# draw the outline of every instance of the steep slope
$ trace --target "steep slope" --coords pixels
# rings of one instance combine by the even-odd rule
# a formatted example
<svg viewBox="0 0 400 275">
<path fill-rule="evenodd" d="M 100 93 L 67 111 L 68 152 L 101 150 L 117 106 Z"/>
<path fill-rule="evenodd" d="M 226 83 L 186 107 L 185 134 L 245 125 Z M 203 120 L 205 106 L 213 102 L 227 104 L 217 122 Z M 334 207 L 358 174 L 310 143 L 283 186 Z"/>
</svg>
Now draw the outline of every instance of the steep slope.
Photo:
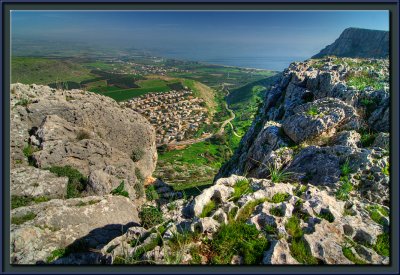
<svg viewBox="0 0 400 275">
<path fill-rule="evenodd" d="M 336 41 L 322 50 L 311 58 L 320 58 L 324 56 L 350 57 L 371 58 L 386 58 L 389 54 L 389 31 L 384 31 L 355 28 L 346 28 Z"/>
<path fill-rule="evenodd" d="M 379 61 L 375 60 L 337 59 L 328 58 L 324 60 L 312 60 L 293 64 L 283 72 L 279 81 L 266 93 L 263 104 L 251 127 L 242 140 L 239 148 L 232 159 L 222 167 L 217 178 L 234 174 L 247 175 L 259 178 L 271 177 L 271 171 L 283 169 L 293 174 L 298 181 L 329 186 L 337 191 L 341 187 L 341 167 L 347 160 L 351 160 L 354 176 L 352 180 L 362 195 L 371 200 L 388 205 L 389 183 L 383 172 L 388 165 L 389 98 L 388 85 L 388 60 Z M 366 169 L 377 172 L 366 178 Z M 356 81 L 358 86 L 347 85 Z"/>
</svg>

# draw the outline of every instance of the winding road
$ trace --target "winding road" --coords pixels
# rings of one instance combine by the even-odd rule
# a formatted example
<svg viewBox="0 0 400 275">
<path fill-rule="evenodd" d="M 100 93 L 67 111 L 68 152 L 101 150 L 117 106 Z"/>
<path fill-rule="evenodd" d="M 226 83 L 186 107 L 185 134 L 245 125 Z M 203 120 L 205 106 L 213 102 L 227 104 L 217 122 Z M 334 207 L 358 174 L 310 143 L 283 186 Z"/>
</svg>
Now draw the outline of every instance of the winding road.
<svg viewBox="0 0 400 275">
<path fill-rule="evenodd" d="M 236 133 L 233 126 L 231 122 L 235 118 L 235 114 L 234 113 L 229 107 L 227 103 L 228 102 L 224 102 L 225 107 L 230 114 L 230 116 L 227 120 L 223 121 L 219 129 L 216 133 L 212 134 L 212 133 L 205 135 L 199 138 L 186 140 L 177 142 L 173 142 L 166 145 L 170 146 L 174 146 L 191 145 L 197 143 L 202 142 L 218 134 L 223 134 L 226 126 L 228 124 L 231 126 L 233 134 L 238 137 L 241 138 L 241 136 Z M 227 95 L 228 97 L 229 95 L 229 90 Z"/>
</svg>

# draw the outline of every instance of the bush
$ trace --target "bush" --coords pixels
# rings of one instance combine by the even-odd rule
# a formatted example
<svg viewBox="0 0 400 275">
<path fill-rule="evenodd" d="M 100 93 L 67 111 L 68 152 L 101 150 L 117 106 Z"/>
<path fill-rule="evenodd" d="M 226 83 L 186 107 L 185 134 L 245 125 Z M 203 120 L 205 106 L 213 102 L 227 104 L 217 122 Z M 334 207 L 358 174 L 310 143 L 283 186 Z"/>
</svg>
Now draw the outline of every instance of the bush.
<svg viewBox="0 0 400 275">
<path fill-rule="evenodd" d="M 129 198 L 129 194 L 128 192 L 124 190 L 124 181 L 121 181 L 120 185 L 116 188 L 111 191 L 111 194 L 114 195 L 118 195 L 123 196 Z"/>
<path fill-rule="evenodd" d="M 145 153 L 143 149 L 139 148 L 135 148 L 132 152 L 131 154 L 131 158 L 133 162 L 137 162 L 141 160 L 143 157 Z"/>
<path fill-rule="evenodd" d="M 79 130 L 81 131 L 78 131 L 76 139 L 79 141 L 82 140 L 86 139 L 90 139 L 90 134 L 87 132 L 83 130 Z"/>
<path fill-rule="evenodd" d="M 332 213 L 328 210 L 324 210 L 322 209 L 320 213 L 316 216 L 318 217 L 326 220 L 331 223 L 335 220 L 335 219 Z"/>
<path fill-rule="evenodd" d="M 274 165 L 270 165 L 268 168 L 269 172 L 269 176 L 272 182 L 275 183 L 288 181 L 291 177 L 293 173 L 291 172 L 287 172 L 278 168 Z"/>
<path fill-rule="evenodd" d="M 61 167 L 57 166 L 49 167 L 49 171 L 55 174 L 60 177 L 68 177 L 67 194 L 67 198 L 73 198 L 80 197 L 81 192 L 86 189 L 87 182 L 87 178 L 82 175 L 78 170 L 73 168 L 70 166 L 65 166 Z"/>
<path fill-rule="evenodd" d="M 376 136 L 376 134 L 371 131 L 367 129 L 361 129 L 359 133 L 360 133 L 361 137 L 360 138 L 360 142 L 363 147 L 368 147 L 372 145 L 375 140 Z"/>
<path fill-rule="evenodd" d="M 33 158 L 33 153 L 37 151 L 38 151 L 38 149 L 30 144 L 28 144 L 23 148 L 23 152 L 24 156 L 28 159 L 28 164 L 32 166 L 36 165 L 35 164 L 35 162 Z"/>
<path fill-rule="evenodd" d="M 25 98 L 24 98 L 20 100 L 13 106 L 17 106 L 20 105 L 25 107 L 29 105 L 31 102 L 29 99 Z"/>
<path fill-rule="evenodd" d="M 163 222 L 164 221 L 162 212 L 157 207 L 151 206 L 143 206 L 140 212 L 139 213 L 139 217 L 141 220 L 142 226 L 147 229 L 148 229 L 154 226 Z"/>
<path fill-rule="evenodd" d="M 306 114 L 312 116 L 318 116 L 319 114 L 318 108 L 315 106 L 310 107 L 307 111 Z"/>
<path fill-rule="evenodd" d="M 275 215 L 273 216 L 283 217 L 285 213 L 284 212 L 280 207 L 274 207 L 269 210 L 270 214 Z"/>
<path fill-rule="evenodd" d="M 235 222 L 230 224 L 224 225 L 216 232 L 211 242 L 212 250 L 214 254 L 212 260 L 213 264 L 230 264 L 233 256 L 238 254 L 244 257 L 244 264 L 257 264 L 261 262 L 263 256 L 263 252 L 268 249 L 268 242 L 265 236 L 260 233 L 255 226 L 239 222 Z"/>
</svg>

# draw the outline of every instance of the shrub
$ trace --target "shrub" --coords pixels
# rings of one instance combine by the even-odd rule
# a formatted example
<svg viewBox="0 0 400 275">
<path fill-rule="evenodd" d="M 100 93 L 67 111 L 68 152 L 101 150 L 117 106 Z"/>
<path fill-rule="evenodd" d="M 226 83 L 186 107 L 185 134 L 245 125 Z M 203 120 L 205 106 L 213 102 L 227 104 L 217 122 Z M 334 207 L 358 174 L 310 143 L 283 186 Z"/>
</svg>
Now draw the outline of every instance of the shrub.
<svg viewBox="0 0 400 275">
<path fill-rule="evenodd" d="M 376 137 L 376 134 L 371 131 L 367 129 L 361 129 L 359 133 L 360 133 L 361 137 L 360 138 L 360 142 L 363 147 L 368 147 L 372 145 Z"/>
<path fill-rule="evenodd" d="M 323 210 L 323 208 L 319 214 L 317 214 L 317 217 L 324 219 L 331 223 L 335 220 L 335 219 L 332 213 L 328 210 Z"/>
<path fill-rule="evenodd" d="M 148 229 L 154 226 L 163 222 L 164 221 L 162 212 L 157 207 L 151 206 L 143 206 L 140 212 L 139 213 L 139 218 L 141 219 L 142 225 L 144 228 Z"/>
<path fill-rule="evenodd" d="M 269 210 L 270 214 L 275 215 L 273 216 L 283 217 L 285 213 L 284 212 L 280 207 L 274 207 Z"/>
<path fill-rule="evenodd" d="M 235 222 L 230 224 L 224 225 L 216 232 L 211 242 L 212 250 L 214 254 L 212 260 L 213 264 L 230 264 L 233 256 L 238 254 L 244 257 L 244 264 L 258 264 L 262 259 L 264 250 L 267 250 L 268 242 L 265 236 L 261 234 L 254 225 L 251 225 L 240 222 Z"/>
<path fill-rule="evenodd" d="M 316 106 L 312 106 L 307 110 L 306 114 L 312 116 L 318 116 L 319 114 L 318 108 Z"/>
<path fill-rule="evenodd" d="M 275 203 L 280 203 L 288 200 L 290 196 L 288 193 L 278 193 L 274 194 L 272 198 L 271 197 L 270 202 Z"/>
<path fill-rule="evenodd" d="M 118 195 L 123 196 L 129 198 L 129 194 L 128 192 L 124 190 L 124 181 L 121 181 L 121 182 L 118 187 L 112 190 L 111 193 L 113 195 Z"/>
<path fill-rule="evenodd" d="M 143 149 L 139 148 L 135 148 L 132 152 L 131 154 L 131 158 L 133 162 L 137 162 L 141 160 L 143 157 L 145 153 Z"/>
<path fill-rule="evenodd" d="M 59 249 L 57 249 L 51 252 L 50 256 L 48 258 L 47 256 L 46 262 L 49 263 L 59 258 L 63 257 L 67 255 L 67 250 L 63 248 Z"/>
<path fill-rule="evenodd" d="M 76 138 L 78 141 L 86 139 L 90 139 L 90 135 L 87 131 L 81 130 L 79 131 L 78 132 Z"/>
<path fill-rule="evenodd" d="M 150 187 L 149 185 L 145 191 L 146 196 L 147 200 L 152 201 L 159 199 L 159 195 L 156 190 L 154 186 L 155 185 L 150 185 Z"/>
<path fill-rule="evenodd" d="M 33 220 L 36 216 L 37 215 L 32 212 L 28 212 L 28 213 L 22 216 L 13 216 L 11 219 L 11 224 L 19 225 L 24 223 L 30 220 Z"/>
<path fill-rule="evenodd" d="M 28 159 L 28 164 L 32 166 L 36 165 L 35 164 L 35 162 L 33 158 L 33 153 L 39 150 L 30 144 L 28 144 L 23 148 L 23 152 L 24 156 Z"/>
<path fill-rule="evenodd" d="M 207 203 L 204 207 L 201 214 L 200 213 L 200 218 L 203 218 L 209 216 L 211 213 L 216 207 L 216 202 L 213 200 L 209 200 L 211 201 Z"/>
<path fill-rule="evenodd" d="M 31 102 L 29 99 L 25 98 L 22 99 L 15 103 L 17 104 L 13 105 L 16 106 L 20 105 L 25 107 L 29 105 Z"/>
<path fill-rule="evenodd" d="M 234 184 L 234 192 L 231 198 L 235 202 L 240 199 L 243 195 L 251 193 L 253 190 L 251 189 L 249 180 L 246 179 L 240 180 Z"/>
<path fill-rule="evenodd" d="M 87 182 L 87 178 L 82 175 L 78 170 L 73 168 L 70 166 L 65 166 L 61 167 L 57 166 L 49 167 L 49 171 L 55 174 L 60 177 L 68 177 L 67 194 L 67 198 L 74 198 L 79 197 L 81 192 L 86 188 Z"/>
<path fill-rule="evenodd" d="M 376 243 L 374 246 L 374 250 L 380 255 L 389 257 L 390 255 L 390 238 L 388 233 L 384 233 L 379 235 L 378 234 Z"/>
</svg>

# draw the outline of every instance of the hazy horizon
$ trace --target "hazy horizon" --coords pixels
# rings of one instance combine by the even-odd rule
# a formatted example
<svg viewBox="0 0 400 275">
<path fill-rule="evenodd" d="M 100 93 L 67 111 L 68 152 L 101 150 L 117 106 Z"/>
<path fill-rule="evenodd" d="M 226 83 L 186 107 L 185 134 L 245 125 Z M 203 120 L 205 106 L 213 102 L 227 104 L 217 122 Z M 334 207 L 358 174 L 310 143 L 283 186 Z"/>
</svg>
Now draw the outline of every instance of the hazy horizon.
<svg viewBox="0 0 400 275">
<path fill-rule="evenodd" d="M 118 49 L 137 48 L 158 56 L 236 66 L 281 70 L 291 61 L 307 59 L 338 38 L 342 31 L 349 27 L 383 30 L 389 31 L 389 11 L 222 11 L 13 11 L 11 18 L 11 36 L 13 42 L 29 44 L 29 40 L 41 40 L 61 43 L 70 42 L 72 48 L 75 43 L 95 47 L 100 46 Z"/>
</svg>

